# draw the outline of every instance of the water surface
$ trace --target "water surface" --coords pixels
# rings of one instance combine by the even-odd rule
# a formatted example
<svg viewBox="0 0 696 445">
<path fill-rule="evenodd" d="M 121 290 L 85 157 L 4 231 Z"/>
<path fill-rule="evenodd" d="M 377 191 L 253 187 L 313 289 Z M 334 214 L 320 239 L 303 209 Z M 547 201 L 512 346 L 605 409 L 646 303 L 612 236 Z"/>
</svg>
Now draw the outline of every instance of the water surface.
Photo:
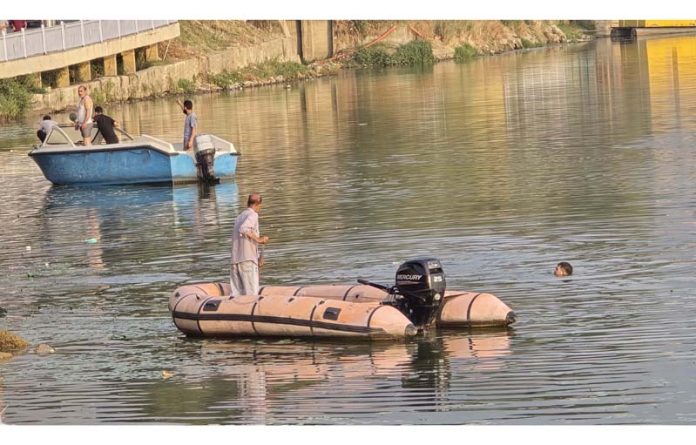
<svg viewBox="0 0 696 445">
<path fill-rule="evenodd" d="M 0 363 L 0 410 L 9 424 L 105 424 L 128 423 L 243 424 L 693 424 L 696 419 L 695 260 L 696 234 L 695 155 L 696 105 L 696 36 L 625 42 L 602 41 L 480 58 L 467 64 L 441 63 L 432 68 L 351 71 L 288 88 L 281 86 L 193 97 L 202 130 L 232 140 L 242 152 L 236 181 L 208 188 L 196 186 L 52 187 L 26 154 L 33 142 L 37 116 L 0 127 L 0 245 L 0 305 L 9 312 L 0 325 L 35 343 L 49 343 L 57 352 L 47 356 L 28 353 Z M 183 282 L 227 279 L 228 236 L 251 191 L 264 195 L 261 228 L 270 238 L 263 284 L 353 282 L 359 277 L 390 285 L 399 262 L 415 257 L 434 256 L 443 261 L 449 289 L 493 292 L 515 310 L 519 321 L 510 329 L 487 331 L 443 331 L 408 342 L 187 339 L 175 329 L 167 310 L 168 295 Z M 179 141 L 184 118 L 172 99 L 108 106 L 106 111 L 131 131 Z M 575 274 L 561 281 L 550 274 L 557 261 L 571 261 Z"/>
</svg>

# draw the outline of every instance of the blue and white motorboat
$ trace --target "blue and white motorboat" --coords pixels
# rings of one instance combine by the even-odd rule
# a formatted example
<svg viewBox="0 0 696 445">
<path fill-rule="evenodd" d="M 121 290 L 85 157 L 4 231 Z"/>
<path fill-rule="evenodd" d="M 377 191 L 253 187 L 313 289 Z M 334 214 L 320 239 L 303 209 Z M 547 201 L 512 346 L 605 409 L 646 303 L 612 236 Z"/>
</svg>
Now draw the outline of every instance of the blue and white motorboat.
<svg viewBox="0 0 696 445">
<path fill-rule="evenodd" d="M 132 136 L 120 128 L 115 128 L 121 142 L 107 145 L 97 128 L 93 132 L 92 146 L 84 146 L 79 132 L 69 125 L 62 125 L 53 127 L 42 144 L 30 151 L 29 155 L 37 164 L 47 179 L 57 185 L 104 185 L 150 183 L 180 183 L 201 181 L 210 183 L 232 178 L 235 173 L 239 154 L 232 143 L 211 134 L 204 134 L 197 136 L 194 151 L 184 151 L 181 144 L 175 144 L 147 135 Z"/>
</svg>

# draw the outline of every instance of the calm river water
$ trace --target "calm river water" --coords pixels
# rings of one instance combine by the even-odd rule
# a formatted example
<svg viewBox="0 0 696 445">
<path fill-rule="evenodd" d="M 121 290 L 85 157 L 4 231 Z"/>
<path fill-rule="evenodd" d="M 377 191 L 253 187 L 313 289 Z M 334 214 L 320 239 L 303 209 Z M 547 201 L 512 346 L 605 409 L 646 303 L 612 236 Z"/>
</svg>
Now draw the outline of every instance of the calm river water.
<svg viewBox="0 0 696 445">
<path fill-rule="evenodd" d="M 236 93 L 194 96 L 201 129 L 232 140 L 242 152 L 236 181 L 207 189 L 197 186 L 76 188 L 51 186 L 26 154 L 33 142 L 38 115 L 0 127 L 0 306 L 8 310 L 0 325 L 36 344 L 48 343 L 56 353 L 43 356 L 30 352 L 0 363 L 0 408 L 7 424 L 99 424 L 132 423 L 236 424 L 696 424 L 696 258 L 696 37 L 676 37 L 628 42 L 603 41 L 480 58 L 467 64 L 444 63 L 422 70 L 351 71 L 299 85 L 261 88 Z M 263 284 L 351 282 L 360 277 L 391 285 L 398 263 L 414 257 L 434 256 L 442 260 L 450 289 L 493 292 L 514 309 L 519 319 L 509 330 L 447 331 L 406 342 L 187 339 L 173 325 L 166 306 L 169 294 L 183 282 L 227 279 L 228 239 L 234 220 L 252 190 L 264 194 L 261 231 L 270 236 Z M 179 141 L 184 119 L 172 98 L 106 107 L 129 131 Z M 556 279 L 551 273 L 557 261 L 571 261 L 576 271 L 570 279 Z"/>
</svg>

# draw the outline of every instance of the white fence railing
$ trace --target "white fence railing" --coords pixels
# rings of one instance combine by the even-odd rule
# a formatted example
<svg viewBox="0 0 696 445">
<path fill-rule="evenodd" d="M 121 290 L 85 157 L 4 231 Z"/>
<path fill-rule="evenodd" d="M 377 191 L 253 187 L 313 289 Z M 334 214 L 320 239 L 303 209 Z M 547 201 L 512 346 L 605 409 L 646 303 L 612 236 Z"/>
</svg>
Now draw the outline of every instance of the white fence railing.
<svg viewBox="0 0 696 445">
<path fill-rule="evenodd" d="M 3 30 L 1 35 L 0 50 L 0 63 L 23 58 L 81 47 L 151 30 L 177 22 L 169 20 L 83 20 L 66 23 L 62 21 L 60 25 L 49 27 L 44 27 L 28 30 L 23 28 L 21 32 L 7 33 Z"/>
</svg>

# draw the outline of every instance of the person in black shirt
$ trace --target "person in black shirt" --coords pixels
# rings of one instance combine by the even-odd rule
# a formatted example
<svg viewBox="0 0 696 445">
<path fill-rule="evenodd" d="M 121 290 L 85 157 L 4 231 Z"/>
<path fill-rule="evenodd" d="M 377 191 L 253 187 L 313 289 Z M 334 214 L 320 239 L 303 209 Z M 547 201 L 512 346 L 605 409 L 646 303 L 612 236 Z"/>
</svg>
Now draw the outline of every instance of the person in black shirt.
<svg viewBox="0 0 696 445">
<path fill-rule="evenodd" d="M 96 124 L 99 131 L 104 138 L 107 144 L 115 144 L 120 142 L 113 128 L 118 126 L 118 124 L 114 119 L 107 115 L 103 114 L 103 110 L 101 106 L 95 106 L 95 114 L 93 119 Z"/>
</svg>

